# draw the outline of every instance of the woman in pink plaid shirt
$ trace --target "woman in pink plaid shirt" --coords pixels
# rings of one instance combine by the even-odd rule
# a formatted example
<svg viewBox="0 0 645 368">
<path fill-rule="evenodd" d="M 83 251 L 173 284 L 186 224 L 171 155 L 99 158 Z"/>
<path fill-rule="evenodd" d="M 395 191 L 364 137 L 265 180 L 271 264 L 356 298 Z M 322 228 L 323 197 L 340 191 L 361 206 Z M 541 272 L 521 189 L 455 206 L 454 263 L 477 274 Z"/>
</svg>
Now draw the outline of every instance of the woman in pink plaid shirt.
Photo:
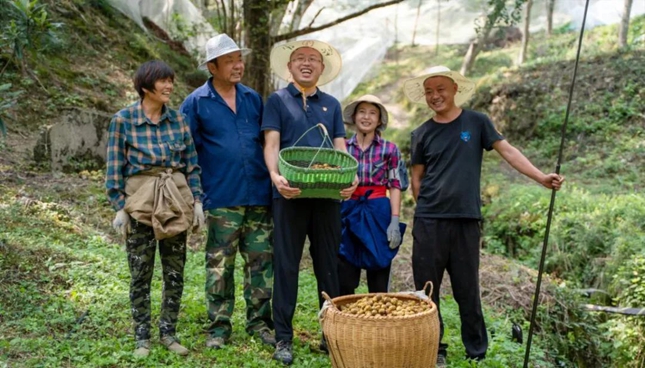
<svg viewBox="0 0 645 368">
<path fill-rule="evenodd" d="M 359 283 L 361 270 L 366 268 L 369 293 L 388 292 L 391 262 L 398 251 L 406 225 L 399 223 L 401 199 L 402 182 L 400 173 L 405 170 L 398 146 L 382 138 L 380 133 L 386 129 L 388 121 L 388 113 L 378 97 L 371 95 L 364 95 L 346 106 L 343 111 L 343 119 L 345 123 L 355 126 L 356 134 L 346 142 L 348 153 L 357 159 L 359 165 L 358 170 L 359 186 L 350 199 L 344 202 L 341 209 L 342 223 L 342 240 L 339 253 L 339 263 L 338 267 L 340 295 L 353 294 Z"/>
</svg>

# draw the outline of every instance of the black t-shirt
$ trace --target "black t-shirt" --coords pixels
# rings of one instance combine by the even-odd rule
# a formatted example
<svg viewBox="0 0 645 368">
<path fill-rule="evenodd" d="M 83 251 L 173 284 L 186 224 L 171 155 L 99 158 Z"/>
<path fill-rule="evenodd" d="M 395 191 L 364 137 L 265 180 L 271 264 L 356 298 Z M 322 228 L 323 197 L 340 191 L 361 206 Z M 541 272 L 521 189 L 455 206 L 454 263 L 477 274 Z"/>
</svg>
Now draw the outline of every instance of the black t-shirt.
<svg viewBox="0 0 645 368">
<path fill-rule="evenodd" d="M 413 131 L 411 140 L 412 158 L 412 165 L 425 165 L 425 170 L 418 196 L 415 216 L 429 218 L 458 218 L 481 219 L 481 208 L 480 181 L 483 150 L 491 150 L 493 143 L 503 138 L 486 115 L 471 110 L 464 110 L 454 121 L 447 123 L 437 123 L 432 118 Z"/>
</svg>

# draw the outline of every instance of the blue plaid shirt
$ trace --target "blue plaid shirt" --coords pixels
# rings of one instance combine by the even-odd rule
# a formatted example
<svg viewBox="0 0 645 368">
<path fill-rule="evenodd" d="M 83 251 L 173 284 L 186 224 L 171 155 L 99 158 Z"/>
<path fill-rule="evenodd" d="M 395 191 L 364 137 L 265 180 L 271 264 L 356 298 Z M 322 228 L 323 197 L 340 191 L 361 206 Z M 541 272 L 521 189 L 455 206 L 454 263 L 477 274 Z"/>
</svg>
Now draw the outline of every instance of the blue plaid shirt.
<svg viewBox="0 0 645 368">
<path fill-rule="evenodd" d="M 163 167 L 177 169 L 186 175 L 187 181 L 195 200 L 201 200 L 202 192 L 200 181 L 201 170 L 197 163 L 197 155 L 190 131 L 182 116 L 175 110 L 164 106 L 159 122 L 155 124 L 145 116 L 141 104 L 137 102 L 115 114 L 111 121 L 108 133 L 106 169 L 106 186 L 108 198 L 115 210 L 121 210 L 125 204 L 125 178 L 132 176 L 155 167 Z"/>
</svg>

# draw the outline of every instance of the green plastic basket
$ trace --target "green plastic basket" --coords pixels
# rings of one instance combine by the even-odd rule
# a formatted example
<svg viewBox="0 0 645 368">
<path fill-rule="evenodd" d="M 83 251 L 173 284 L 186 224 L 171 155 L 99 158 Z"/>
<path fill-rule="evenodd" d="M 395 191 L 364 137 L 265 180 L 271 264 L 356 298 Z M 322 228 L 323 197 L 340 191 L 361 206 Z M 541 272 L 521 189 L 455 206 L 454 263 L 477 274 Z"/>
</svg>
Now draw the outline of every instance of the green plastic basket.
<svg viewBox="0 0 645 368">
<path fill-rule="evenodd" d="M 350 187 L 357 173 L 358 163 L 356 159 L 347 153 L 330 148 L 323 148 L 326 143 L 334 147 L 324 125 L 319 124 L 305 131 L 296 143 L 306 134 L 316 127 L 320 127 L 324 137 L 321 147 L 308 147 L 294 146 L 283 149 L 279 152 L 279 158 L 278 167 L 281 175 L 289 181 L 289 186 L 301 189 L 301 194 L 297 198 L 318 198 L 341 199 L 340 190 Z M 339 167 L 329 169 L 311 168 L 316 164 L 327 164 Z"/>
</svg>

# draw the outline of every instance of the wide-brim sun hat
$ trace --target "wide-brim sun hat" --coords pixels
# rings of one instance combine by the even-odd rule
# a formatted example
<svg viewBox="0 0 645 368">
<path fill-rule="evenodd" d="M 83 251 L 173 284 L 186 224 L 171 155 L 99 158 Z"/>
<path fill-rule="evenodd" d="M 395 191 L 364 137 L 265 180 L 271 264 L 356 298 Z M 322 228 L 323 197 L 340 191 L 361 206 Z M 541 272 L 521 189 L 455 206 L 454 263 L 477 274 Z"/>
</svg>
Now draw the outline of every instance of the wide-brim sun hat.
<svg viewBox="0 0 645 368">
<path fill-rule="evenodd" d="M 274 46 L 271 52 L 270 59 L 271 70 L 280 78 L 289 82 L 294 81 L 287 65 L 290 62 L 291 54 L 296 50 L 303 47 L 308 47 L 317 50 L 322 56 L 324 69 L 317 83 L 320 86 L 328 83 L 335 79 L 340 72 L 342 65 L 342 59 L 340 53 L 332 46 L 324 42 L 316 40 L 297 40 Z"/>
<path fill-rule="evenodd" d="M 416 103 L 426 104 L 424 83 L 429 77 L 443 76 L 452 79 L 458 86 L 458 90 L 454 98 L 455 104 L 457 106 L 461 106 L 471 98 L 475 90 L 475 83 L 463 76 L 459 73 L 451 70 L 447 67 L 443 66 L 436 66 L 426 70 L 424 74 L 421 76 L 406 80 L 404 83 L 404 93 L 409 100 Z"/>
<path fill-rule="evenodd" d="M 223 33 L 215 36 L 209 39 L 206 44 L 206 55 L 205 60 L 197 67 L 203 70 L 207 70 L 207 63 L 221 56 L 234 52 L 241 51 L 243 56 L 247 55 L 252 51 L 247 48 L 240 48 L 227 34 Z"/>
<path fill-rule="evenodd" d="M 380 111 L 380 117 L 381 125 L 377 129 L 381 131 L 385 130 L 387 126 L 388 122 L 388 114 L 387 110 L 380 99 L 376 96 L 368 94 L 366 94 L 353 101 L 344 108 L 342 114 L 344 123 L 352 125 L 355 124 L 353 117 L 356 109 L 360 103 L 364 102 L 372 104 L 378 107 Z"/>
</svg>

